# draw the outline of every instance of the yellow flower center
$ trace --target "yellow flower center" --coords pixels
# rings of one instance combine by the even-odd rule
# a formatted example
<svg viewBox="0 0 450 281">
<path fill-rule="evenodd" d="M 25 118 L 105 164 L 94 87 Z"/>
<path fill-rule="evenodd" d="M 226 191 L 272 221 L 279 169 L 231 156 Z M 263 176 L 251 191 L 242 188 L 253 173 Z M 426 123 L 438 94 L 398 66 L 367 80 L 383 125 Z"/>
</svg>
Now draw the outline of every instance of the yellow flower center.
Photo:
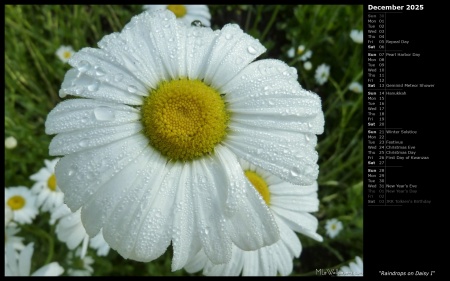
<svg viewBox="0 0 450 281">
<path fill-rule="evenodd" d="M 225 106 L 225 102 L 217 91 L 198 80 L 179 79 L 181 80 L 164 81 L 159 84 L 156 90 L 152 90 L 147 98 L 145 98 L 144 103 L 141 109 L 145 135 L 149 138 L 150 144 L 168 158 L 174 160 L 189 161 L 209 153 L 213 152 L 215 146 L 225 138 L 229 115 Z"/>
<path fill-rule="evenodd" d="M 168 5 L 167 9 L 174 13 L 177 18 L 180 18 L 186 15 L 187 11 L 185 6 L 183 5 Z"/>
<path fill-rule="evenodd" d="M 71 52 L 67 51 L 66 50 L 63 54 L 63 56 L 65 59 L 69 59 L 71 56 Z"/>
<path fill-rule="evenodd" d="M 8 199 L 7 203 L 9 207 L 13 210 L 18 210 L 23 208 L 26 202 L 25 198 L 19 195 L 15 195 Z"/>
<path fill-rule="evenodd" d="M 47 184 L 50 190 L 55 191 L 56 191 L 57 184 L 56 179 L 56 178 L 55 174 L 52 174 L 49 178 L 47 182 Z"/>
<path fill-rule="evenodd" d="M 245 174 L 249 181 L 251 182 L 254 187 L 260 194 L 263 198 L 266 204 L 270 206 L 270 192 L 268 186 L 266 182 L 261 176 L 254 172 L 246 169 Z"/>
<path fill-rule="evenodd" d="M 332 224 L 331 227 L 332 230 L 334 230 L 338 227 L 334 224 Z"/>
</svg>

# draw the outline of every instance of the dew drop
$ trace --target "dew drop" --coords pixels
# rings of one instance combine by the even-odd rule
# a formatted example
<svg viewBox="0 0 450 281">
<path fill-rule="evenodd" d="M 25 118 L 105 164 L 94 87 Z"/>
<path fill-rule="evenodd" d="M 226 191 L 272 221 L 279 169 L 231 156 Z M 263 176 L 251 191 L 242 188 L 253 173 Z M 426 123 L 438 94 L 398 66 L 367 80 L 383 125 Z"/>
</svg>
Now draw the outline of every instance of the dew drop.
<svg viewBox="0 0 450 281">
<path fill-rule="evenodd" d="M 83 139 L 79 142 L 79 146 L 84 147 L 86 147 L 88 144 L 88 140 L 87 139 Z"/>
<path fill-rule="evenodd" d="M 136 93 L 137 91 L 137 87 L 133 85 L 129 85 L 127 91 L 128 89 L 128 92 L 132 93 Z"/>
<path fill-rule="evenodd" d="M 123 80 L 124 76 L 123 74 L 119 73 L 120 74 L 116 74 L 114 77 L 114 81 L 116 82 L 119 82 Z"/>
<path fill-rule="evenodd" d="M 88 71 L 91 67 L 90 63 L 84 60 L 83 60 L 78 64 L 78 68 L 77 66 L 79 72 L 84 72 Z"/>
<path fill-rule="evenodd" d="M 310 141 L 310 137 L 306 134 L 305 133 L 305 138 L 306 142 L 309 142 Z"/>
<path fill-rule="evenodd" d="M 255 55 L 257 52 L 255 48 L 251 46 L 250 45 L 247 49 L 248 53 L 252 54 L 250 55 Z"/>
<path fill-rule="evenodd" d="M 308 123 L 308 127 L 311 128 L 312 128 L 312 124 L 309 122 Z"/>
<path fill-rule="evenodd" d="M 94 109 L 94 115 L 97 120 L 102 121 L 110 121 L 114 119 L 115 117 L 115 115 L 111 108 L 106 106 L 100 106 Z"/>
<path fill-rule="evenodd" d="M 295 177 L 298 177 L 299 176 L 301 172 L 299 168 L 298 167 L 294 167 L 291 171 L 291 175 Z"/>
<path fill-rule="evenodd" d="M 195 21 L 192 21 L 191 26 L 202 27 L 204 27 L 201 21 L 197 20 L 193 20 Z"/>
<path fill-rule="evenodd" d="M 87 87 L 89 91 L 93 92 L 98 90 L 100 86 L 100 82 L 98 81 L 93 81 L 95 82 Z"/>
<path fill-rule="evenodd" d="M 269 88 L 270 87 L 266 86 L 264 88 L 265 91 L 269 90 Z"/>
<path fill-rule="evenodd" d="M 74 170 L 70 170 L 72 169 L 68 170 L 68 176 L 73 176 L 74 172 L 75 174 Z"/>
<path fill-rule="evenodd" d="M 226 39 L 229 40 L 233 38 L 233 35 L 229 33 L 228 32 L 225 36 Z"/>
<path fill-rule="evenodd" d="M 96 66 L 98 67 L 95 67 L 95 74 L 100 77 L 105 75 L 106 74 L 104 70 L 100 67 Z"/>
</svg>

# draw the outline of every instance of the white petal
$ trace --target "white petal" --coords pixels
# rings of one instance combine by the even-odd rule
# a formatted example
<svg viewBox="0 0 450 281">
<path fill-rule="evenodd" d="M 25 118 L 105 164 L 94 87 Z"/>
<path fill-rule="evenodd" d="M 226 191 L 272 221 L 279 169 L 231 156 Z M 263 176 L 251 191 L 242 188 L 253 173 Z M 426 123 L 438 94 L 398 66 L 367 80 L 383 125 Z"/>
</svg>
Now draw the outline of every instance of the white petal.
<svg viewBox="0 0 450 281">
<path fill-rule="evenodd" d="M 209 261 L 206 255 L 203 250 L 200 250 L 197 254 L 190 259 L 184 267 L 185 270 L 190 273 L 194 273 L 199 271 L 203 269 L 207 262 Z"/>
<path fill-rule="evenodd" d="M 259 194 L 246 178 L 235 156 L 225 147 L 218 145 L 215 151 L 215 157 L 222 167 L 223 171 L 217 172 L 216 177 L 222 184 L 226 183 L 227 189 L 227 199 L 226 204 L 228 216 L 227 223 L 231 238 L 236 246 L 244 250 L 255 250 L 274 243 L 279 240 L 279 232 L 271 212 Z"/>
<path fill-rule="evenodd" d="M 258 260 L 258 252 L 256 251 L 252 251 L 248 252 L 244 252 L 244 264 L 242 274 L 242 276 L 258 276 L 259 271 Z"/>
<path fill-rule="evenodd" d="M 105 50 L 93 48 L 84 48 L 71 57 L 70 64 L 80 73 L 94 79 L 102 84 L 108 85 L 116 89 L 125 100 L 130 100 L 134 105 L 137 100 L 141 99 L 135 95 L 145 96 L 148 95 L 146 80 L 139 79 L 131 70 L 128 65 L 124 65 Z M 78 86 L 76 85 L 66 84 L 69 86 Z M 100 99 L 104 99 L 104 97 L 95 97 Z M 131 85 L 132 92 L 129 90 Z M 127 103 L 129 102 L 122 101 L 122 103 Z"/>
<path fill-rule="evenodd" d="M 242 31 L 238 25 L 234 24 L 227 24 L 221 29 L 219 34 L 216 38 L 209 57 L 205 78 L 205 82 L 218 90 L 240 72 L 246 66 L 260 55 L 266 51 L 266 48 L 257 40 Z"/>
<path fill-rule="evenodd" d="M 273 211 L 277 213 L 278 216 L 288 225 L 290 229 L 303 234 L 312 238 L 318 241 L 322 241 L 322 237 L 316 233 L 318 222 L 317 218 L 313 215 L 308 213 L 300 213 L 287 210 L 272 206 Z"/>
<path fill-rule="evenodd" d="M 281 243 L 284 243 L 287 248 L 292 256 L 294 256 L 298 258 L 300 255 L 302 250 L 302 246 L 300 240 L 295 232 L 289 228 L 289 227 L 283 220 L 276 217 L 278 227 L 279 227 L 280 231 Z"/>
<path fill-rule="evenodd" d="M 65 195 L 65 202 L 72 211 L 75 211 L 91 199 L 92 195 L 107 181 L 115 174 L 126 166 L 140 154 L 142 150 L 148 149 L 148 139 L 141 134 L 137 134 L 128 138 L 117 141 L 113 143 L 86 151 L 70 154 L 62 158 L 56 166 L 55 173 L 58 183 L 58 185 Z"/>
<path fill-rule="evenodd" d="M 57 134 L 52 140 L 50 144 L 49 149 L 51 155 L 65 155 L 86 150 L 111 143 L 115 141 L 129 137 L 141 131 L 143 127 L 140 122 L 134 122 L 130 123 L 122 124 L 115 126 L 111 126 L 96 128 L 81 129 L 76 131 Z"/>
<path fill-rule="evenodd" d="M 59 94 L 62 99 L 67 95 L 71 95 L 80 97 L 89 98 L 120 104 L 138 105 L 142 104 L 143 99 L 140 95 L 131 94 L 131 92 L 122 90 L 118 87 L 117 83 L 113 82 L 101 81 L 95 77 L 92 77 L 82 72 L 75 68 L 73 68 L 66 72 Z M 87 65 L 88 61 L 84 61 Z M 132 92 L 134 92 L 133 87 Z"/>
<path fill-rule="evenodd" d="M 20 254 L 18 259 L 19 263 L 19 268 L 20 276 L 29 276 L 30 274 L 31 264 L 31 260 L 34 250 L 34 244 L 35 243 L 31 242 L 22 250 Z"/>
<path fill-rule="evenodd" d="M 16 256 L 18 253 L 14 250 L 13 245 L 12 243 L 6 243 L 5 246 L 5 276 L 16 276 L 20 275 L 18 262 Z"/>
<path fill-rule="evenodd" d="M 52 262 L 40 268 L 31 275 L 34 276 L 59 276 L 64 272 L 64 268 L 60 266 L 58 262 Z"/>
<path fill-rule="evenodd" d="M 278 270 L 282 276 L 286 276 L 290 274 L 292 272 L 293 268 L 293 259 L 289 252 L 284 243 L 280 243 L 282 244 L 277 244 L 278 248 L 275 252 L 275 261 L 277 261 L 277 264 Z"/>
<path fill-rule="evenodd" d="M 211 262 L 217 264 L 228 262 L 231 256 L 231 240 L 226 228 L 226 223 L 223 214 L 223 208 L 220 198 L 223 198 L 224 192 L 211 172 L 211 166 L 217 166 L 217 164 L 211 161 L 206 161 L 202 159 L 192 162 L 192 181 L 191 186 L 194 200 L 196 227 L 203 249 Z"/>
<path fill-rule="evenodd" d="M 173 256 L 172 263 L 172 272 L 181 269 L 187 262 L 191 254 L 197 250 L 190 248 L 197 243 L 193 243 L 194 237 L 194 229 L 195 225 L 194 216 L 193 195 L 191 187 L 190 177 L 192 168 L 189 163 L 186 163 L 179 178 L 178 189 L 175 202 L 176 202 L 176 206 L 174 206 L 173 213 L 174 218 L 173 225 L 174 225 L 172 237 Z"/>
<path fill-rule="evenodd" d="M 186 44 L 186 65 L 187 77 L 190 79 L 197 79 L 202 80 L 205 76 L 206 65 L 208 62 L 209 54 L 213 45 L 213 41 L 216 37 L 217 33 L 213 32 L 210 28 L 204 27 L 190 26 L 186 28 Z"/>
<path fill-rule="evenodd" d="M 172 232 L 171 224 L 173 219 L 172 215 L 172 211 L 178 179 L 181 173 L 181 166 L 169 164 L 165 165 L 165 159 L 153 151 L 149 153 L 149 148 L 144 152 L 147 156 L 147 163 L 139 171 L 141 175 L 132 185 L 129 191 L 114 209 L 103 229 L 104 238 L 112 248 L 117 250 L 124 257 L 139 261 L 147 262 L 155 259 L 165 252 L 170 243 Z"/>
<path fill-rule="evenodd" d="M 317 192 L 317 182 L 310 186 L 299 186 L 293 185 L 285 182 L 279 184 L 270 186 L 271 198 L 271 206 L 275 206 L 279 208 L 290 210 L 296 212 L 314 212 L 318 211 L 319 206 L 319 202 Z"/>
<path fill-rule="evenodd" d="M 113 33 L 102 38 L 98 45 L 100 48 L 106 51 L 116 59 L 123 67 L 127 69 L 136 77 L 145 84 L 147 88 L 155 88 L 158 82 L 162 79 L 166 80 L 168 76 L 166 72 L 162 66 L 160 57 L 156 55 L 150 39 L 150 33 L 144 30 L 149 28 L 147 24 L 141 25 L 133 22 L 146 21 L 148 17 L 133 17 L 131 21 L 125 26 L 130 29 L 134 24 L 135 32 L 124 35 L 120 33 Z M 131 36 L 135 36 L 134 40 L 140 36 L 142 37 L 135 42 L 138 44 L 132 44 L 126 41 L 125 37 L 129 37 Z M 138 86 L 134 84 L 126 85 L 133 90 L 137 90 Z"/>
<path fill-rule="evenodd" d="M 63 132 L 68 132 L 81 129 L 105 127 L 105 126 L 118 125 L 132 122 L 140 119 L 140 113 L 138 110 L 128 106 L 88 99 L 72 99 L 59 103 L 48 115 L 45 124 L 46 130 L 46 134 L 55 134 Z"/>
<path fill-rule="evenodd" d="M 259 167 L 289 182 L 300 185 L 310 185 L 317 179 L 319 166 L 317 165 L 318 155 L 315 146 L 305 139 L 303 135 L 285 131 L 274 131 L 270 133 L 263 130 L 256 130 L 250 127 L 233 123 L 229 125 L 230 131 L 224 143 L 229 148 L 238 156 Z"/>
</svg>

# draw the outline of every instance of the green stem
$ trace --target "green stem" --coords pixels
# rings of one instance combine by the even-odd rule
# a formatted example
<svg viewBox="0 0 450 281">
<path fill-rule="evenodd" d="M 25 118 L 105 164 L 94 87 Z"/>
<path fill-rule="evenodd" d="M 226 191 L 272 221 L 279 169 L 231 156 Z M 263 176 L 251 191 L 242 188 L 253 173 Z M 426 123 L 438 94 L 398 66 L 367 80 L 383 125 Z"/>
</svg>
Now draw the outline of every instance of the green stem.
<svg viewBox="0 0 450 281">
<path fill-rule="evenodd" d="M 276 5 L 276 7 L 268 24 L 263 32 L 263 33 L 260 40 L 262 42 L 275 21 L 277 15 L 279 11 L 280 7 L 279 5 Z"/>
</svg>

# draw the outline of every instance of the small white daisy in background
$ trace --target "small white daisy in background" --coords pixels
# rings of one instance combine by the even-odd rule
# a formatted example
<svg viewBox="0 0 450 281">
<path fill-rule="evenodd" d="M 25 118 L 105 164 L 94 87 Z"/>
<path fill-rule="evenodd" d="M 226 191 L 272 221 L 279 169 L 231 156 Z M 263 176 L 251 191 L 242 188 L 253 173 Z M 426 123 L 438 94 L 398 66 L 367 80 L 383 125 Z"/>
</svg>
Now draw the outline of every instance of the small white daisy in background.
<svg viewBox="0 0 450 281">
<path fill-rule="evenodd" d="M 81 244 L 80 253 L 81 257 L 84 257 L 86 255 L 87 249 L 89 242 L 89 237 L 81 221 L 81 209 L 80 209 L 73 213 L 71 211 L 66 204 L 63 204 L 53 210 L 50 220 L 50 224 L 54 224 L 58 220 L 55 231 L 58 239 L 62 242 L 66 243 L 67 247 L 71 250 L 73 250 Z"/>
<path fill-rule="evenodd" d="M 310 50 L 309 50 L 305 52 L 300 58 L 301 61 L 305 61 L 309 60 L 312 56 L 313 52 Z"/>
<path fill-rule="evenodd" d="M 353 29 L 355 30 L 351 30 L 350 35 L 351 39 L 356 43 L 361 44 L 363 43 L 363 31 L 361 30 L 357 30 Z"/>
<path fill-rule="evenodd" d="M 352 92 L 358 93 L 362 93 L 363 89 L 362 85 L 360 83 L 356 82 L 352 82 L 348 87 Z"/>
<path fill-rule="evenodd" d="M 327 235 L 331 238 L 333 238 L 337 236 L 343 228 L 343 226 L 342 222 L 335 218 L 334 218 L 326 221 L 326 223 L 325 227 Z"/>
<path fill-rule="evenodd" d="M 44 159 L 45 167 L 41 168 L 38 172 L 30 176 L 30 179 L 36 182 L 32 187 L 31 190 L 33 194 L 36 194 L 36 202 L 38 209 L 39 207 L 44 211 L 50 211 L 55 208 L 63 204 L 64 195 L 57 185 L 56 177 L 54 172 L 56 164 L 59 160 L 58 158 L 51 160 Z"/>
<path fill-rule="evenodd" d="M 36 205 L 36 195 L 32 194 L 31 190 L 26 187 L 22 186 L 12 187 L 5 188 L 5 205 L 8 205 L 11 209 L 13 213 L 13 221 L 23 224 L 30 224 L 34 219 L 38 213 L 38 209 Z"/>
<path fill-rule="evenodd" d="M 107 256 L 110 250 L 110 248 L 109 246 L 104 239 L 102 230 L 100 230 L 99 234 L 98 234 L 94 237 L 90 239 L 89 246 L 97 251 L 98 252 L 96 252 L 98 256 Z"/>
<path fill-rule="evenodd" d="M 327 82 L 330 72 L 330 66 L 324 63 L 323 63 L 316 68 L 315 77 L 317 84 L 322 85 L 326 82 Z"/>
<path fill-rule="evenodd" d="M 143 9 L 151 11 L 162 10 L 168 10 L 175 14 L 176 18 L 181 21 L 188 25 L 191 25 L 193 21 L 197 20 L 201 22 L 203 26 L 209 27 L 210 25 L 211 15 L 209 9 L 207 5 L 143 5 Z"/>
<path fill-rule="evenodd" d="M 89 235 L 86 232 L 81 220 L 81 209 L 80 209 L 73 213 L 71 211 L 66 204 L 63 204 L 56 208 L 55 208 L 51 215 L 50 224 L 54 224 L 58 220 L 56 227 L 55 232 L 59 240 L 65 243 L 70 250 L 73 250 L 81 244 L 79 252 L 82 258 L 86 255 L 88 246 L 96 250 L 99 256 L 106 256 L 109 252 L 110 248 L 103 237 L 102 229 L 96 236 L 90 239 Z"/>
<path fill-rule="evenodd" d="M 68 62 L 75 52 L 72 46 L 68 46 L 62 45 L 61 48 L 60 46 L 56 52 L 57 57 L 63 62 L 65 63 Z"/>
<path fill-rule="evenodd" d="M 312 69 L 312 63 L 309 61 L 305 61 L 303 65 L 304 69 L 308 71 Z"/>
<path fill-rule="evenodd" d="M 320 97 L 299 85 L 297 70 L 276 58 L 253 61 L 267 50 L 260 41 L 247 34 L 236 24 L 227 24 L 220 30 L 190 25 L 180 24 L 172 12 L 165 10 L 156 12 L 144 12 L 133 17 L 123 30 L 104 37 L 98 44 L 99 48 L 85 48 L 74 54 L 69 63 L 72 67 L 66 74 L 59 93 L 61 98 L 68 95 L 76 97 L 60 102 L 47 116 L 45 133 L 56 135 L 51 141 L 49 149 L 52 156 L 65 156 L 57 163 L 55 171 L 58 185 L 64 193 L 64 201 L 71 210 L 81 213 L 81 220 L 88 235 L 94 237 L 102 230 L 105 241 L 124 258 L 145 262 L 155 260 L 173 247 L 172 271 L 182 269 L 189 258 L 201 248 L 215 265 L 226 262 L 231 258 L 233 245 L 248 251 L 274 244 L 280 239 L 280 233 L 272 213 L 246 178 L 239 166 L 238 158 L 242 158 L 295 185 L 311 185 L 317 180 L 319 169 L 315 135 L 322 134 L 324 129 L 324 117 Z"/>
<path fill-rule="evenodd" d="M 79 247 L 76 251 L 72 251 L 68 253 L 67 262 L 68 260 L 69 267 L 66 273 L 70 276 L 91 276 L 94 271 L 91 265 L 94 263 L 94 259 L 90 256 L 87 255 L 83 257 L 81 255 L 81 250 Z"/>
<path fill-rule="evenodd" d="M 34 243 L 30 243 L 19 252 L 18 252 L 10 245 L 5 245 L 5 276 L 60 276 L 65 270 L 60 266 L 58 262 L 53 262 L 49 264 L 45 265 L 38 269 L 30 275 L 32 261 L 31 261 L 34 250 Z"/>
<path fill-rule="evenodd" d="M 305 46 L 304 45 L 300 45 L 296 48 L 298 49 L 296 51 L 294 47 L 292 47 L 287 51 L 287 55 L 289 58 L 293 58 L 295 56 L 301 55 L 304 51 L 305 50 Z"/>
<path fill-rule="evenodd" d="M 210 262 L 202 249 L 188 262 L 184 269 L 191 273 L 203 270 L 203 275 L 214 276 L 254 276 L 275 276 L 279 275 L 286 276 L 292 273 L 293 267 L 293 257 L 297 258 L 301 255 L 302 245 L 295 231 L 321 242 L 323 238 L 317 233 L 318 219 L 310 212 L 316 212 L 319 207 L 319 203 L 317 191 L 318 187 L 317 183 L 307 186 L 298 186 L 290 184 L 267 172 L 243 160 L 240 160 L 241 167 L 254 188 L 258 191 L 264 201 L 272 211 L 280 231 L 280 239 L 277 243 L 267 246 L 255 251 L 244 251 L 234 246 L 230 263 L 216 265 Z M 311 141 L 316 141 L 315 135 L 311 135 Z"/>
<path fill-rule="evenodd" d="M 10 244 L 14 250 L 19 251 L 23 249 L 24 249 L 25 245 L 23 243 L 23 237 L 16 236 L 16 234 L 20 232 L 20 230 L 17 226 L 13 224 L 9 224 L 9 225 L 5 227 L 5 247 Z"/>
<path fill-rule="evenodd" d="M 14 149 L 17 145 L 17 141 L 15 137 L 11 136 L 10 136 L 6 138 L 5 139 L 5 148 L 8 149 Z"/>
<path fill-rule="evenodd" d="M 341 267 L 337 274 L 338 276 L 353 277 L 358 276 L 362 277 L 363 275 L 363 263 L 362 259 L 358 256 L 356 256 L 355 261 L 349 263 L 349 266 L 345 266 Z"/>
</svg>

